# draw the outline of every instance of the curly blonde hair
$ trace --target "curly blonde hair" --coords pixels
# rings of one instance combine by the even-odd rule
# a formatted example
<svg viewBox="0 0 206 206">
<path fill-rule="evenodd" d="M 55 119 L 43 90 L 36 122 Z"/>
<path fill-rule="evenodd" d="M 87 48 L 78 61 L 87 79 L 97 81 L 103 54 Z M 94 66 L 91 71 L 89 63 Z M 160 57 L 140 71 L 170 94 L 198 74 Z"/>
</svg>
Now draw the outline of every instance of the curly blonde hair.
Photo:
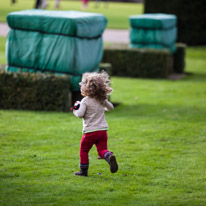
<svg viewBox="0 0 206 206">
<path fill-rule="evenodd" d="M 89 73 L 84 73 L 82 78 L 82 82 L 80 83 L 81 89 L 81 94 L 84 96 L 88 96 L 94 98 L 100 102 L 102 104 L 107 99 L 109 94 L 112 92 L 112 88 L 108 85 L 110 84 L 109 75 L 104 71 L 103 71 L 99 73 L 95 72 Z"/>
</svg>

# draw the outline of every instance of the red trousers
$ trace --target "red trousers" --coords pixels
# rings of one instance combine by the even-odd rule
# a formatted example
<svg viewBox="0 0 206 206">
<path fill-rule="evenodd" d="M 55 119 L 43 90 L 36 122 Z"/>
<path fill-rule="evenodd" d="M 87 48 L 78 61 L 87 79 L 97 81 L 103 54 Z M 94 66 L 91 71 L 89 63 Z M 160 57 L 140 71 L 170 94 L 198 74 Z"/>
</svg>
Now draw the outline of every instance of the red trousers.
<svg viewBox="0 0 206 206">
<path fill-rule="evenodd" d="M 109 152 L 107 149 L 107 133 L 104 129 L 103 131 L 97 131 L 83 134 L 80 146 L 80 164 L 87 164 L 89 163 L 89 159 L 88 154 L 93 145 L 95 144 L 98 154 L 101 158 L 104 158 L 104 154 L 107 152 Z"/>
</svg>

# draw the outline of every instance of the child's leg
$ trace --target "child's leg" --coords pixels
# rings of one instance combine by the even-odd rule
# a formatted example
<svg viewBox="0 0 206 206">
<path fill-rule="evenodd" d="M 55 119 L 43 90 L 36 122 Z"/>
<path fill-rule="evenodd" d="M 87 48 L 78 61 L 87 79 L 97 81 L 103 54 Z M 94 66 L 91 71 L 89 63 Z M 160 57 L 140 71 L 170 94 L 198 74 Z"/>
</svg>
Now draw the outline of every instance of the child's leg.
<svg viewBox="0 0 206 206">
<path fill-rule="evenodd" d="M 104 159 L 104 155 L 107 153 L 111 153 L 112 155 L 112 152 L 109 152 L 107 148 L 107 139 L 108 139 L 106 131 L 100 131 L 96 132 L 96 137 L 97 141 L 95 143 L 96 148 L 99 156 L 100 157 L 103 159 Z"/>
<path fill-rule="evenodd" d="M 86 134 L 85 133 L 82 137 L 81 143 L 80 146 L 80 172 L 76 172 L 75 175 L 86 176 L 87 176 L 87 172 L 89 167 L 89 159 L 88 154 L 94 143 L 93 144 L 93 139 L 89 137 L 91 135 L 87 135 L 90 133 Z"/>
<path fill-rule="evenodd" d="M 80 146 L 80 164 L 84 165 L 89 164 L 89 159 L 88 154 L 94 143 L 92 138 L 91 137 L 90 133 L 85 133 L 82 137 L 81 143 Z"/>
<path fill-rule="evenodd" d="M 110 166 L 110 171 L 113 173 L 117 172 L 118 168 L 118 165 L 116 161 L 116 157 L 114 156 L 112 152 L 108 151 L 107 146 L 107 132 L 105 131 L 98 131 L 98 137 L 99 135 L 98 139 L 99 138 L 97 142 L 95 143 L 98 153 L 100 157 L 105 159 L 108 163 Z"/>
</svg>

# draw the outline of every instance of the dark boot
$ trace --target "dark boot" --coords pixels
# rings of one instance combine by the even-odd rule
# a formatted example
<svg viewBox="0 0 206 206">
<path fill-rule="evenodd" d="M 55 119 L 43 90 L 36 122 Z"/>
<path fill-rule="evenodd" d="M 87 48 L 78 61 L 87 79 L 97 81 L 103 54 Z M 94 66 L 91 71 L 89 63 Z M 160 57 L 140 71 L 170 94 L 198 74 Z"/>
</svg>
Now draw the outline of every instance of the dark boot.
<svg viewBox="0 0 206 206">
<path fill-rule="evenodd" d="M 74 175 L 79 176 L 88 176 L 88 168 L 80 168 L 80 171 L 79 172 L 75 172 Z"/>
<path fill-rule="evenodd" d="M 106 155 L 105 159 L 108 163 L 110 165 L 110 169 L 111 173 L 114 173 L 118 171 L 118 165 L 116 159 L 116 158 L 113 154 L 109 153 L 111 154 Z"/>
</svg>

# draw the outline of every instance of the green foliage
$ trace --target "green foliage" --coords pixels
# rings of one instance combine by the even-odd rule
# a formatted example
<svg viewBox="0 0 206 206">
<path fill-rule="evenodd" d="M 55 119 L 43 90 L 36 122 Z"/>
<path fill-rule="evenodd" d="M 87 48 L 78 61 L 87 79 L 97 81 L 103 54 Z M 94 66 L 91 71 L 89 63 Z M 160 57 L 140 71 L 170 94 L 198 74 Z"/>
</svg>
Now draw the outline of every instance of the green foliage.
<svg viewBox="0 0 206 206">
<path fill-rule="evenodd" d="M 194 0 L 196 1 L 188 0 L 174 0 L 170 1 L 160 0 L 145 0 L 145 13 L 163 13 L 174 14 L 177 16 L 178 20 L 178 42 L 183 42 L 189 45 L 206 45 L 206 28 L 205 24 L 206 14 L 205 10 L 206 8 L 206 4 L 205 0 Z"/>
<path fill-rule="evenodd" d="M 70 75 L 71 86 L 71 90 L 75 92 L 80 91 L 79 83 L 81 82 L 82 76 L 83 75 L 73 76 L 75 75 Z"/>
<path fill-rule="evenodd" d="M 175 53 L 171 57 L 170 53 L 165 50 L 141 49 L 129 49 L 127 44 L 111 44 L 104 47 L 104 51 L 103 62 L 108 62 L 112 64 L 109 68 L 106 64 L 107 70 L 111 70 L 110 75 L 116 76 L 135 77 L 163 78 L 166 78 L 173 71 L 176 73 L 183 73 L 185 66 L 185 56 L 186 44 L 179 43 L 175 45 L 177 49 Z M 101 65 L 104 66 L 104 64 Z"/>
<path fill-rule="evenodd" d="M 12 73 L 0 72 L 0 109 L 16 109 L 39 110 L 50 110 L 65 111 L 69 111 L 71 103 L 70 95 L 70 81 L 69 77 L 63 76 L 59 77 L 59 76 L 44 74 L 36 73 L 30 74 L 32 73 Z"/>
<path fill-rule="evenodd" d="M 109 75 L 110 77 L 112 74 L 112 65 L 109 63 L 100 63 L 99 66 L 99 71 L 106 71 Z"/>
<path fill-rule="evenodd" d="M 103 62 L 107 62 L 112 64 L 112 70 L 111 74 L 114 76 L 137 77 L 163 78 L 167 77 L 168 75 L 169 68 L 170 64 L 170 55 L 168 51 L 164 50 L 160 51 L 161 50 L 145 49 L 131 49 L 127 48 L 127 45 L 111 45 L 105 47 L 104 50 Z"/>
<path fill-rule="evenodd" d="M 176 73 L 184 73 L 185 63 L 186 47 L 186 45 L 181 43 L 178 43 L 176 47 L 176 53 L 175 51 L 174 56 L 173 71 Z"/>
</svg>

